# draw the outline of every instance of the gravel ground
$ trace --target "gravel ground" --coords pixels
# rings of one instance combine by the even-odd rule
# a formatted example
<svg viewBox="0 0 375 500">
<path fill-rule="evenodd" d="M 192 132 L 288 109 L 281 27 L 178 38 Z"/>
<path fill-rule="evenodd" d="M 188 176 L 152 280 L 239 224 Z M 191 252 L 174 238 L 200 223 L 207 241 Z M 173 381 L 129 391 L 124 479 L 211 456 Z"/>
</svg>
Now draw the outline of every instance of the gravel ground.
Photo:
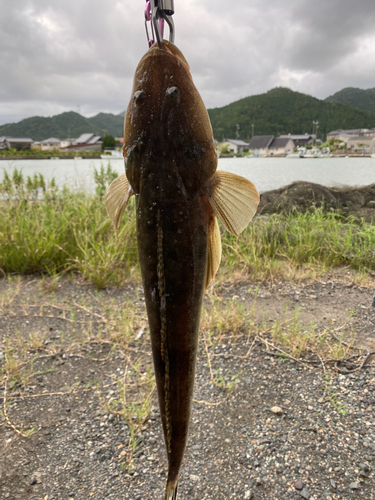
<svg viewBox="0 0 375 500">
<path fill-rule="evenodd" d="M 58 284 L 32 277 L 12 281 L 0 280 L 0 362 L 4 368 L 7 338 L 17 338 L 20 347 L 31 332 L 43 339 L 42 347 L 25 350 L 25 364 L 34 356 L 33 372 L 26 381 L 7 389 L 7 420 L 3 414 L 0 418 L 0 499 L 88 500 L 119 499 L 139 500 L 163 499 L 167 467 L 156 396 L 154 392 L 150 412 L 142 425 L 131 469 L 124 464 L 129 440 L 129 427 L 122 416 L 109 413 L 103 403 L 118 396 L 117 378 L 125 376 L 130 356 L 139 357 L 142 371 L 151 365 L 150 344 L 139 320 L 138 341 L 131 341 L 127 350 L 117 349 L 110 340 L 105 307 L 143 309 L 142 291 L 135 284 L 99 292 L 76 279 L 61 279 Z M 265 343 L 271 340 L 266 331 L 261 339 L 244 331 L 235 338 L 228 332 L 211 352 L 211 371 L 234 383 L 232 391 L 213 383 L 203 341 L 199 352 L 194 404 L 188 445 L 180 478 L 179 499 L 357 499 L 375 500 L 375 364 L 353 373 L 342 374 L 329 367 L 304 364 L 275 354 Z M 281 321 L 285 316 L 286 305 L 300 308 L 300 322 L 307 326 L 313 318 L 319 328 L 345 325 L 355 333 L 357 346 L 375 350 L 374 326 L 375 314 L 370 307 L 373 283 L 362 284 L 344 269 L 327 275 L 314 282 L 288 282 L 255 284 L 251 283 L 216 285 L 215 292 L 225 306 L 239 300 L 246 309 L 254 308 L 254 324 Z M 29 437 L 22 437 L 8 423 L 19 429 L 36 429 Z M 0 403 L 3 408 L 5 385 L 0 388 Z"/>
</svg>

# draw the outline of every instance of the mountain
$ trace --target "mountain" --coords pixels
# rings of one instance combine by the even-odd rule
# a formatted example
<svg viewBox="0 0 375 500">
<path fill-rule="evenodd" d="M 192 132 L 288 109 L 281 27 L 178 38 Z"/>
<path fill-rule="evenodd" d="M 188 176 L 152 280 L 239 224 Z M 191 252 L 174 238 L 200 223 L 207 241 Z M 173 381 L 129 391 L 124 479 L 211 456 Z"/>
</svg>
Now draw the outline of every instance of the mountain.
<svg viewBox="0 0 375 500">
<path fill-rule="evenodd" d="M 247 97 L 223 107 L 208 110 L 214 132 L 215 139 L 221 141 L 223 137 L 234 138 L 236 131 L 236 124 L 240 124 L 240 139 L 245 140 L 252 135 L 252 124 L 254 124 L 254 135 L 302 134 L 307 133 L 312 133 L 313 121 L 318 119 L 319 123 L 318 136 L 322 136 L 335 129 L 370 128 L 375 127 L 375 113 L 359 110 L 341 103 L 328 102 L 282 87 L 278 87 L 263 94 Z"/>
<path fill-rule="evenodd" d="M 340 94 L 340 92 L 323 101 L 305 94 L 293 91 L 287 88 L 277 87 L 263 94 L 247 97 L 220 108 L 208 109 L 215 137 L 219 142 L 223 137 L 232 138 L 236 137 L 236 124 L 240 126 L 239 133 L 241 139 L 246 140 L 252 135 L 252 124 L 254 124 L 254 135 L 302 134 L 307 133 L 312 133 L 313 121 L 319 121 L 318 135 L 321 137 L 334 129 L 371 128 L 375 127 L 375 89 L 369 89 L 365 92 L 358 89 L 343 89 L 342 94 L 349 90 L 364 92 L 369 100 L 370 91 L 374 92 L 374 107 L 373 112 L 360 109 L 341 102 L 334 102 L 329 99 Z M 5 135 L 16 137 L 30 137 L 34 140 L 41 140 L 51 137 L 62 139 L 70 137 L 78 137 L 81 133 L 92 132 L 102 136 L 107 133 L 120 138 L 123 134 L 124 112 L 116 115 L 105 113 L 100 113 L 91 118 L 86 118 L 75 112 L 66 112 L 49 118 L 39 117 L 33 117 L 25 119 L 17 123 L 7 124 L 0 126 L 0 136 Z"/>
<path fill-rule="evenodd" d="M 345 104 L 366 111 L 375 112 L 375 88 L 367 89 L 366 90 L 352 87 L 348 87 L 341 90 L 330 96 L 325 99 L 326 102 L 337 102 Z"/>
<path fill-rule="evenodd" d="M 118 114 L 120 115 L 115 115 L 107 113 L 100 113 L 95 116 L 89 119 L 90 123 L 91 123 L 107 133 L 116 137 L 123 137 L 124 117 L 124 113 Z"/>
<path fill-rule="evenodd" d="M 83 133 L 90 132 L 103 136 L 107 133 L 120 138 L 123 134 L 123 125 L 124 121 L 123 114 L 116 115 L 105 113 L 100 113 L 91 118 L 86 118 L 75 112 L 67 112 L 51 117 L 33 117 L 25 119 L 17 123 L 3 124 L 0 128 L 0 136 L 5 135 L 15 137 L 31 137 L 33 140 L 38 141 L 52 137 L 63 139 L 70 137 L 77 137 Z"/>
</svg>

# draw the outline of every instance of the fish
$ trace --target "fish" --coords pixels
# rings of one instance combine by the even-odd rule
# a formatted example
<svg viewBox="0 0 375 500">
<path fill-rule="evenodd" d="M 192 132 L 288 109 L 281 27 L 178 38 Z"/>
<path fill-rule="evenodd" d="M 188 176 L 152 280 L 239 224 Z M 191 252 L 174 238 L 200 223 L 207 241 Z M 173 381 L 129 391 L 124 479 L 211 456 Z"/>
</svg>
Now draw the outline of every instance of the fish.
<svg viewBox="0 0 375 500">
<path fill-rule="evenodd" d="M 179 48 L 164 39 L 162 49 L 155 43 L 141 59 L 135 73 L 132 93 L 125 117 L 123 151 L 125 172 L 113 181 L 106 194 L 105 201 L 108 214 L 117 230 L 130 197 L 134 195 L 136 200 L 136 223 L 138 251 L 150 333 L 155 377 L 168 463 L 168 471 L 165 500 L 176 500 L 179 474 L 187 441 L 194 387 L 200 318 L 204 293 L 217 272 L 222 254 L 219 220 L 227 231 L 237 236 L 243 231 L 255 214 L 259 201 L 259 195 L 254 185 L 249 180 L 234 174 L 217 170 L 218 161 L 211 124 L 205 105 L 193 82 L 188 63 Z"/>
</svg>

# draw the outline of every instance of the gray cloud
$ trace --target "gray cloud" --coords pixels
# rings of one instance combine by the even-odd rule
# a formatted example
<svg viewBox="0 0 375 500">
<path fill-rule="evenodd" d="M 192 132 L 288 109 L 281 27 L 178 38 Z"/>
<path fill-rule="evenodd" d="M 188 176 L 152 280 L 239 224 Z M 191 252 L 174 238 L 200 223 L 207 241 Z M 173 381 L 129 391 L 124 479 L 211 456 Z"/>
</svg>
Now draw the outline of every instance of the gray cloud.
<svg viewBox="0 0 375 500">
<path fill-rule="evenodd" d="M 264 92 L 278 85 L 288 86 L 293 89 L 323 98 L 347 86 L 364 88 L 375 87 L 375 37 L 373 30 L 375 19 L 375 3 L 371 0 L 315 0 L 269 0 L 266 5 L 260 0 L 239 0 L 232 2 L 221 0 L 175 0 L 176 43 L 189 61 L 194 79 L 208 107 L 222 106 L 243 97 Z M 143 14 L 144 0 L 66 0 L 62 2 L 51 2 L 47 0 L 0 0 L 1 17 L 0 22 L 0 124 L 35 115 L 47 116 L 73 109 L 89 117 L 100 111 L 117 113 L 125 109 L 129 98 L 134 70 L 139 60 L 147 49 Z"/>
</svg>

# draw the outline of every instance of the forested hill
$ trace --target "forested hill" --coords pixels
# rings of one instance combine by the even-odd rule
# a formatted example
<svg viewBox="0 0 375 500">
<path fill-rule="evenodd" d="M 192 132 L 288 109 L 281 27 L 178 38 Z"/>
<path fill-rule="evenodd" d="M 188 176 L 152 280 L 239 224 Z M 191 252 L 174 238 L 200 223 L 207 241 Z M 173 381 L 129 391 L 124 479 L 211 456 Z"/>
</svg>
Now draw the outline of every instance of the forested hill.
<svg viewBox="0 0 375 500">
<path fill-rule="evenodd" d="M 252 124 L 254 124 L 254 135 L 302 134 L 307 133 L 312 133 L 313 121 L 318 119 L 319 123 L 318 133 L 320 137 L 328 132 L 336 129 L 369 128 L 375 127 L 375 113 L 359 110 L 344 104 L 323 101 L 302 93 L 295 92 L 286 88 L 278 87 L 264 94 L 247 97 L 223 107 L 208 110 L 214 132 L 215 139 L 221 141 L 223 137 L 234 138 L 236 131 L 236 124 L 240 124 L 240 139 L 245 140 L 251 136 Z"/>
<path fill-rule="evenodd" d="M 365 89 L 367 90 L 351 87 L 347 87 L 327 98 L 326 98 L 325 102 L 339 102 L 360 109 L 367 111 L 375 112 L 375 88 Z"/>
<path fill-rule="evenodd" d="M 254 125 L 254 135 L 303 134 L 312 133 L 313 121 L 319 120 L 319 137 L 334 129 L 371 128 L 375 127 L 375 103 L 374 112 L 364 111 L 342 103 L 332 102 L 328 100 L 320 100 L 305 94 L 299 93 L 286 88 L 278 87 L 264 94 L 247 97 L 223 107 L 208 110 L 216 139 L 220 141 L 223 137 L 234 138 L 236 133 L 236 124 L 240 125 L 240 138 L 244 140 L 251 136 L 253 123 Z M 34 140 L 42 140 L 51 137 L 62 139 L 70 137 L 78 137 L 81 133 L 91 132 L 100 135 L 110 134 L 116 137 L 121 137 L 123 133 L 124 112 L 117 115 L 101 113 L 91 118 L 86 118 L 75 112 L 66 112 L 49 118 L 41 117 L 33 117 L 25 119 L 19 122 L 0 126 L 0 136 L 5 135 L 16 137 L 30 137 Z"/>
<path fill-rule="evenodd" d="M 102 136 L 106 134 L 110 134 L 116 137 L 123 137 L 123 132 L 124 114 L 115 115 L 106 113 L 101 113 L 91 118 L 86 118 L 75 112 L 66 112 L 52 117 L 39 117 L 37 116 L 25 119 L 17 123 L 7 124 L 0 126 L 0 136 L 25 137 L 29 137 L 36 141 L 42 140 L 51 137 L 55 137 L 59 139 L 65 139 L 69 137 L 75 138 L 82 134 L 91 132 Z"/>
</svg>

